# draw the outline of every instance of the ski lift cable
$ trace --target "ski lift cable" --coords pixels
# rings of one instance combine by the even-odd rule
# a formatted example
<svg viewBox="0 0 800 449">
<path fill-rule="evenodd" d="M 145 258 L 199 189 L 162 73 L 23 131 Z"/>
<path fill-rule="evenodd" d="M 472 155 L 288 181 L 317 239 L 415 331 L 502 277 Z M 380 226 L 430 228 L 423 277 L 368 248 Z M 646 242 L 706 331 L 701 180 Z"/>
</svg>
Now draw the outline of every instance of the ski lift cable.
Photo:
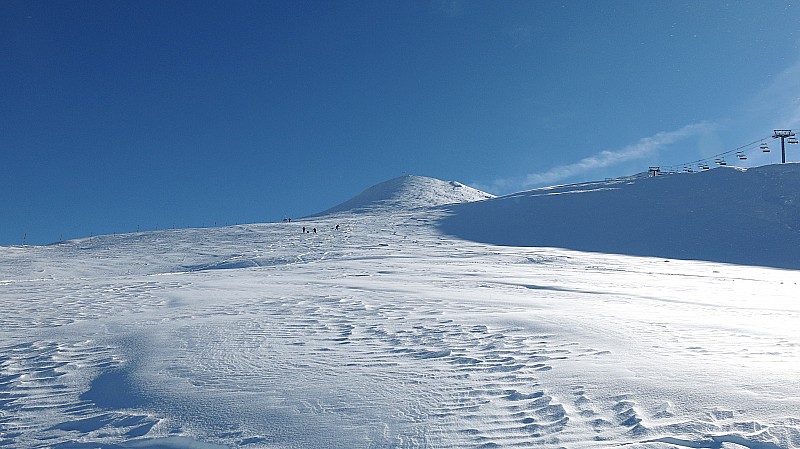
<svg viewBox="0 0 800 449">
<path fill-rule="evenodd" d="M 775 139 L 775 136 L 769 136 L 754 141 L 752 142 L 724 152 L 704 158 L 685 163 L 666 166 L 664 171 L 670 172 L 671 171 L 680 171 L 681 167 L 697 165 L 712 162 L 718 159 L 721 159 L 728 155 L 740 152 L 744 153 L 745 150 L 760 144 L 769 139 Z"/>
</svg>

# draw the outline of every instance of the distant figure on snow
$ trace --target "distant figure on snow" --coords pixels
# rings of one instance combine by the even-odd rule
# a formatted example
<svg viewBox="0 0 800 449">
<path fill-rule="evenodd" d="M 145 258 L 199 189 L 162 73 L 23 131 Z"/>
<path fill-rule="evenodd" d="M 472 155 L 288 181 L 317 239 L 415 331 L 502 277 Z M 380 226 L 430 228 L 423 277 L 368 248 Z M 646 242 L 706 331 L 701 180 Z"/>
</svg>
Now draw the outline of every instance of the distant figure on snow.
<svg viewBox="0 0 800 449">
<path fill-rule="evenodd" d="M 338 223 L 335 227 L 335 230 L 339 230 L 339 226 Z"/>
<path fill-rule="evenodd" d="M 303 226 L 302 231 L 304 233 L 306 233 L 306 228 L 307 227 Z"/>
<path fill-rule="evenodd" d="M 313 228 L 313 233 L 316 234 L 317 232 L 316 228 Z"/>
</svg>

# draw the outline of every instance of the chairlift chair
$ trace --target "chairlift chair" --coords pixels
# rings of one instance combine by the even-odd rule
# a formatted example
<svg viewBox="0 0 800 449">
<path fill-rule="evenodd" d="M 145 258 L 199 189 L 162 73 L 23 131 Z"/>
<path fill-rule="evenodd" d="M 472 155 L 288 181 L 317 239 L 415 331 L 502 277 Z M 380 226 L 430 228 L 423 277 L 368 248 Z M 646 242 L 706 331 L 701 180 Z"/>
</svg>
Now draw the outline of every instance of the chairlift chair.
<svg viewBox="0 0 800 449">
<path fill-rule="evenodd" d="M 739 160 L 746 160 L 747 158 L 746 154 L 745 153 L 740 151 L 741 152 L 737 152 L 737 154 L 736 154 Z"/>
<path fill-rule="evenodd" d="M 765 143 L 762 143 L 760 146 L 761 150 L 766 153 L 769 152 L 770 152 L 769 146 Z"/>
<path fill-rule="evenodd" d="M 786 142 L 790 144 L 798 144 L 799 142 L 797 138 L 795 137 L 790 137 Z"/>
</svg>

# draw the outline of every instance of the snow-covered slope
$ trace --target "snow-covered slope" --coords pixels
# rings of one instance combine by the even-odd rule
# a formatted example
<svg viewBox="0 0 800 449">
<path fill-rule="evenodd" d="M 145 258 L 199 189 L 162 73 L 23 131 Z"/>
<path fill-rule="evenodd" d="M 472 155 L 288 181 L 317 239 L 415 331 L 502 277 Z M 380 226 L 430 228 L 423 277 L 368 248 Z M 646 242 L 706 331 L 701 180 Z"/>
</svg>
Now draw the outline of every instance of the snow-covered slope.
<svg viewBox="0 0 800 449">
<path fill-rule="evenodd" d="M 442 227 L 445 232 L 467 239 L 494 244 L 520 246 L 556 247 L 598 252 L 685 259 L 692 259 L 800 269 L 800 164 L 764 166 L 747 170 L 722 168 L 699 173 L 664 176 L 656 178 L 635 178 L 544 188 L 511 195 L 480 203 L 452 206 L 453 215 L 444 221 Z"/>
<path fill-rule="evenodd" d="M 473 207 L 519 201 L 525 211 L 531 196 L 552 193 L 553 198 L 581 197 L 572 185 L 453 208 L 376 208 L 356 214 L 345 212 L 281 223 L 101 236 L 44 247 L 0 247 L 0 447 L 20 449 L 235 449 L 355 449 L 400 448 L 474 449 L 503 447 L 680 449 L 687 448 L 800 449 L 800 304 L 797 300 L 798 271 L 698 261 L 675 260 L 472 242 L 441 233 L 437 224 L 446 218 L 461 220 L 464 206 L 482 222 L 506 226 L 504 214 L 481 217 Z M 792 167 L 767 168 L 763 178 L 793 180 Z M 641 181 L 668 187 L 705 178 L 680 177 Z M 743 173 L 720 171 L 708 175 L 723 180 Z M 791 203 L 770 210 L 780 215 L 791 209 Z M 639 212 L 633 206 L 625 210 L 630 221 Z M 761 202 L 744 201 L 739 208 L 760 206 Z M 614 187 L 603 183 L 578 190 Z M 636 197 L 649 205 L 647 194 Z"/>
<path fill-rule="evenodd" d="M 473 202 L 491 198 L 495 196 L 468 186 L 456 181 L 444 181 L 429 177 L 406 175 L 386 181 L 371 187 L 355 197 L 323 212 L 320 215 L 342 212 L 362 213 L 380 209 L 408 209 L 437 206 L 456 203 Z"/>
</svg>

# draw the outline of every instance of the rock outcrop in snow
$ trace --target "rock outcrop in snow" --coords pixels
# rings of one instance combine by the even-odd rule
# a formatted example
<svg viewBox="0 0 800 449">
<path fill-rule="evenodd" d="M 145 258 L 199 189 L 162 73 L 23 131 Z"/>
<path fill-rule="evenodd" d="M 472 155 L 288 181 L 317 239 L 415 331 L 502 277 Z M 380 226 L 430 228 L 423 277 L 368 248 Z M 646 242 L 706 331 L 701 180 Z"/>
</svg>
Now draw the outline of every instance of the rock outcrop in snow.
<svg viewBox="0 0 800 449">
<path fill-rule="evenodd" d="M 362 213 L 378 209 L 408 209 L 438 206 L 457 203 L 473 202 L 493 198 L 493 195 L 473 188 L 456 181 L 444 181 L 429 177 L 406 175 L 389 180 L 371 187 L 349 200 L 317 215 L 321 215 L 343 212 Z"/>
<path fill-rule="evenodd" d="M 555 247 L 604 253 L 700 260 L 800 269 L 800 163 L 766 166 L 748 169 L 720 168 L 700 173 L 671 175 L 655 178 L 633 178 L 544 188 L 518 193 L 479 203 L 452 206 L 454 214 L 443 221 L 442 228 L 446 233 L 474 241 L 511 246 Z"/>
</svg>

